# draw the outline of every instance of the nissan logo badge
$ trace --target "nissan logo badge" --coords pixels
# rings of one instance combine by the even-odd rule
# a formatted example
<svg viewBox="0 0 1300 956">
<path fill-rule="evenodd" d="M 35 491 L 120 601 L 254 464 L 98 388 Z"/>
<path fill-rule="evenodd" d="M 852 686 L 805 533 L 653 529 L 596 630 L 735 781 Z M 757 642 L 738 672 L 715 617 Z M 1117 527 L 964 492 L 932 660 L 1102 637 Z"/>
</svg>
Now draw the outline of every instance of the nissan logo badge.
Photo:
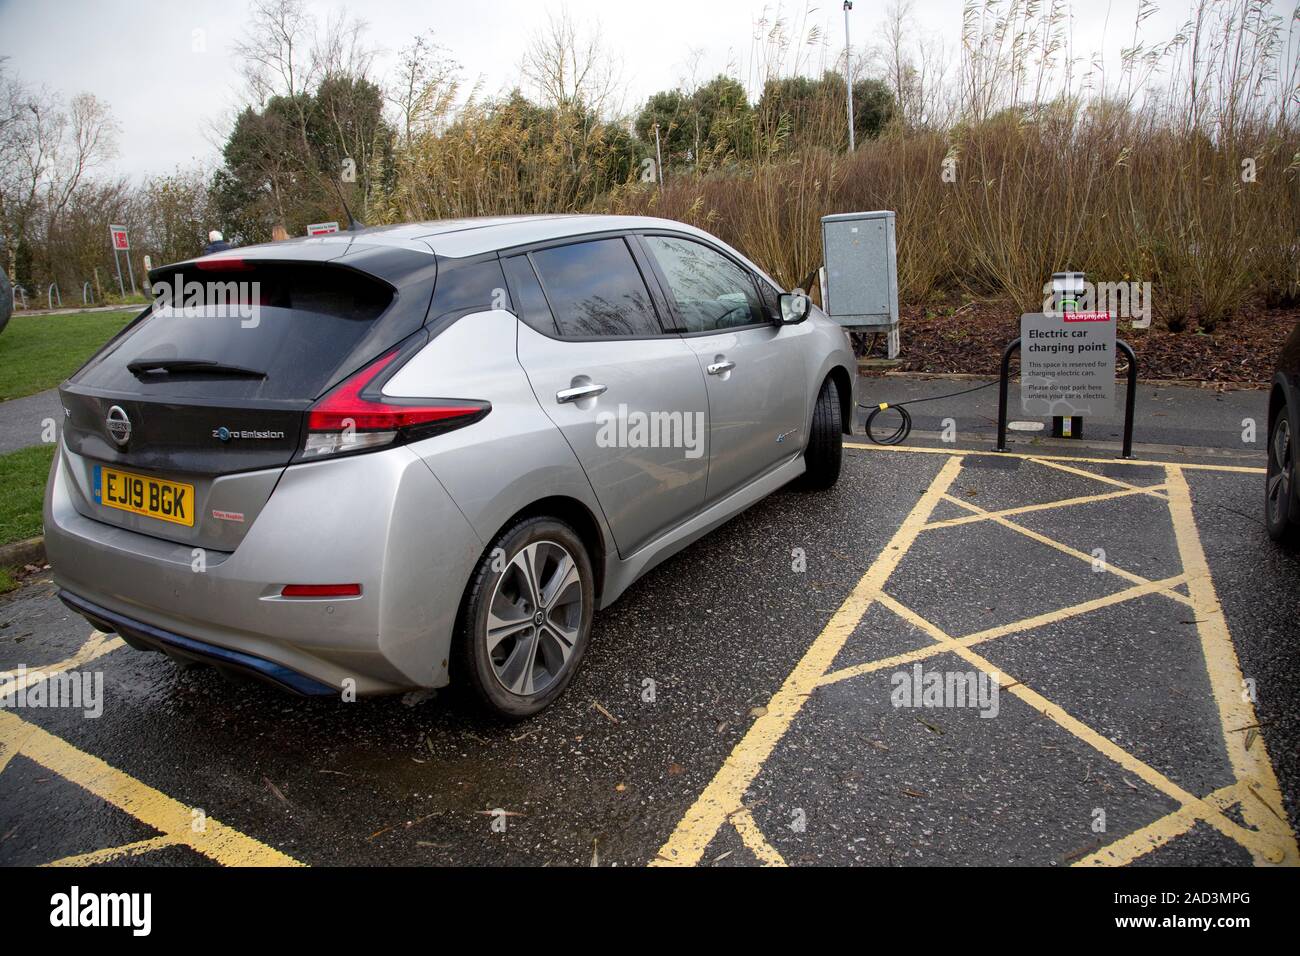
<svg viewBox="0 0 1300 956">
<path fill-rule="evenodd" d="M 129 440 L 132 429 L 130 420 L 125 410 L 121 406 L 115 405 L 109 409 L 106 418 L 106 428 L 111 438 L 120 446 L 125 446 Z"/>
</svg>

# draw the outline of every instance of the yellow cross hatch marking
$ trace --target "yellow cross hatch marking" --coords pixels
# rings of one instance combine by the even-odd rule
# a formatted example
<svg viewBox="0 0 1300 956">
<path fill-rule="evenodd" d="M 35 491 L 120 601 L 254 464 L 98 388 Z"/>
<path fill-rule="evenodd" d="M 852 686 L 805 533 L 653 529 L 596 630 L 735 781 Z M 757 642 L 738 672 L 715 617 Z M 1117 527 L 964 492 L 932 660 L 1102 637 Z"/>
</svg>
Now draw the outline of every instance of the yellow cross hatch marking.
<svg viewBox="0 0 1300 956">
<path fill-rule="evenodd" d="M 973 512 L 978 516 L 985 517 L 1006 528 L 1091 565 L 1096 560 L 1093 555 L 1087 554 L 1000 516 L 988 512 L 981 508 L 961 499 L 945 494 L 944 500 Z M 1119 567 L 1108 560 L 1102 566 L 1106 572 L 1117 575 L 1135 585 L 1150 585 L 1149 580 Z M 1191 599 L 1170 589 L 1161 593 L 1173 600 L 1191 606 Z"/>
<path fill-rule="evenodd" d="M 766 713 L 757 718 L 659 852 L 652 865 L 695 865 L 727 817 L 741 808 L 744 794 L 873 601 L 879 596 L 881 588 L 916 539 L 943 494 L 947 491 L 960 470 L 960 458 L 950 458 L 878 557 L 823 630 L 767 705 Z"/>
<path fill-rule="evenodd" d="M 86 865 L 139 855 L 168 846 L 183 845 L 225 866 L 299 866 L 295 859 L 208 816 L 198 832 L 194 828 L 194 807 L 187 806 L 8 711 L 0 709 L 0 772 L 18 753 L 160 832 L 159 836 L 118 847 L 111 847 L 53 861 L 51 865 Z M 121 646 L 123 642 L 96 631 L 76 654 L 49 667 L 31 668 L 22 686 L 95 659 Z M 3 676 L 12 677 L 14 672 L 4 672 Z"/>
<path fill-rule="evenodd" d="M 730 815 L 730 821 L 746 846 L 759 860 L 765 866 L 786 867 L 787 863 L 782 856 L 767 840 L 754 820 L 750 811 L 743 807 Z"/>
<path fill-rule="evenodd" d="M 937 520 L 926 525 L 924 531 L 975 523 L 998 517 L 1009 517 L 1036 512 L 1118 499 L 1163 489 L 1163 485 L 1146 488 L 1130 488 L 1108 493 L 1079 497 L 1058 501 L 1010 508 L 992 512 L 983 512 L 955 518 Z"/>
<path fill-rule="evenodd" d="M 1071 466 L 1068 462 L 1113 464 L 1111 460 L 1020 454 L 1010 456 L 1099 481 L 1119 491 L 990 512 L 948 493 L 968 452 L 916 447 L 879 447 L 846 443 L 846 447 L 885 452 L 912 452 L 944 455 L 948 458 L 924 494 L 807 651 L 663 845 L 650 865 L 696 865 L 723 825 L 729 822 L 764 865 L 784 865 L 784 859 L 762 834 L 742 800 L 816 688 L 950 652 L 997 679 L 1000 687 L 1180 805 L 1175 811 L 1090 853 L 1074 865 L 1122 865 L 1164 845 L 1202 821 L 1247 849 L 1257 864 L 1299 864 L 1300 851 L 1284 812 L 1280 789 L 1261 737 L 1248 748 L 1242 728 L 1258 727 L 1197 530 L 1184 470 L 1192 469 L 1263 475 L 1263 468 L 1159 462 L 1126 462 L 1163 468 L 1165 482 L 1143 487 Z M 1202 797 L 1192 794 L 1028 686 L 1004 674 L 971 647 L 996 638 L 1024 632 L 1153 594 L 1192 608 L 1235 783 Z M 1154 582 L 1109 563 L 1104 568 L 1132 585 L 1116 593 L 955 638 L 884 591 L 887 581 L 921 533 L 988 520 L 1090 564 L 1094 557 L 1009 520 L 1011 516 L 1102 501 L 1112 501 L 1136 495 L 1155 497 L 1167 507 L 1174 530 L 1182 572 Z M 932 639 L 933 645 L 832 671 L 833 662 L 872 604 L 878 603 Z M 948 501 L 973 513 L 967 517 L 930 521 L 938 502 Z M 1238 805 L 1245 827 L 1223 812 Z M 1172 590 L 1182 584 L 1188 586 L 1188 596 Z"/>
<path fill-rule="evenodd" d="M 843 442 L 843 448 L 884 453 L 913 453 L 952 456 L 987 455 L 1002 458 L 1026 460 L 1041 464 L 1050 462 L 1157 467 L 1166 467 L 1172 463 L 1158 460 L 1098 458 L 1068 455 L 1052 455 L 1011 452 L 994 452 L 990 450 L 943 448 L 920 446 L 887 446 L 850 442 Z M 1186 470 L 1205 470 L 1232 473 L 1265 475 L 1266 469 L 1262 467 L 1178 462 L 1177 466 Z M 1084 472 L 1090 477 L 1104 480 L 1102 476 L 1089 472 Z"/>
</svg>

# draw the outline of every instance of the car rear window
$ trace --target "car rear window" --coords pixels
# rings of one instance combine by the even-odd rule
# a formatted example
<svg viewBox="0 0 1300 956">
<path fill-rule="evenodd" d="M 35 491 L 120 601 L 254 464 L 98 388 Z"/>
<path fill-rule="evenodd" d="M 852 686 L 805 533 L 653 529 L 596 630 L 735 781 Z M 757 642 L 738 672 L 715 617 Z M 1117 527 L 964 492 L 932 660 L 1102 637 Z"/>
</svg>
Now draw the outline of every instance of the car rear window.
<svg viewBox="0 0 1300 956">
<path fill-rule="evenodd" d="M 79 385 L 157 397 L 269 400 L 316 398 L 340 364 L 393 301 L 393 290 L 389 285 L 355 270 L 312 264 L 269 264 L 238 271 L 209 272 L 193 268 L 172 273 L 154 284 L 155 309 L 114 341 L 72 380 Z M 130 364 L 156 361 L 163 363 L 190 360 L 212 363 L 222 368 L 132 371 Z M 231 368 L 259 374 L 227 374 Z"/>
</svg>

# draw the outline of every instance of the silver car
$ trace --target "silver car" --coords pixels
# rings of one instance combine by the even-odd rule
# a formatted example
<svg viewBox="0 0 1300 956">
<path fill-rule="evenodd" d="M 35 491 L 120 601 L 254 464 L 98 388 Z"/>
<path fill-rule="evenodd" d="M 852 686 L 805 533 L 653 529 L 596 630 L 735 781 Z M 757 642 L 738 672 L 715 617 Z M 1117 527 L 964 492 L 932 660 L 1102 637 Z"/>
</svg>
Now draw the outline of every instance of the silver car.
<svg viewBox="0 0 1300 956">
<path fill-rule="evenodd" d="M 854 403 L 855 361 L 847 335 L 800 294 L 787 294 L 743 255 L 706 233 L 675 221 L 639 217 L 545 216 L 449 221 L 371 229 L 222 252 L 151 273 L 155 302 L 59 389 L 66 415 L 44 505 L 46 548 L 63 601 L 101 630 L 116 632 L 132 646 L 244 672 L 303 695 L 363 694 L 464 684 L 489 711 L 509 717 L 531 716 L 564 692 L 586 649 L 593 616 L 657 564 L 793 479 L 819 490 L 835 483 Z"/>
</svg>

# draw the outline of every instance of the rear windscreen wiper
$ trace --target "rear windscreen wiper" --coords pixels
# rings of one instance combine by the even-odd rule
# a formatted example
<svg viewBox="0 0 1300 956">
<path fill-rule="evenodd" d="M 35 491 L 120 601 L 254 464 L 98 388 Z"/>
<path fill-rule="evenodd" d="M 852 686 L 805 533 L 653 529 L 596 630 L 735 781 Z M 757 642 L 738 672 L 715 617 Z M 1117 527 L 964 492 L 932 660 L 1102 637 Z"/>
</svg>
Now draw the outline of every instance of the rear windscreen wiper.
<svg viewBox="0 0 1300 956">
<path fill-rule="evenodd" d="M 211 360 L 172 358 L 140 358 L 127 363 L 127 369 L 134 375 L 161 373 L 195 373 L 209 375 L 265 379 L 267 376 L 265 372 L 240 366 L 225 364 Z"/>
</svg>

